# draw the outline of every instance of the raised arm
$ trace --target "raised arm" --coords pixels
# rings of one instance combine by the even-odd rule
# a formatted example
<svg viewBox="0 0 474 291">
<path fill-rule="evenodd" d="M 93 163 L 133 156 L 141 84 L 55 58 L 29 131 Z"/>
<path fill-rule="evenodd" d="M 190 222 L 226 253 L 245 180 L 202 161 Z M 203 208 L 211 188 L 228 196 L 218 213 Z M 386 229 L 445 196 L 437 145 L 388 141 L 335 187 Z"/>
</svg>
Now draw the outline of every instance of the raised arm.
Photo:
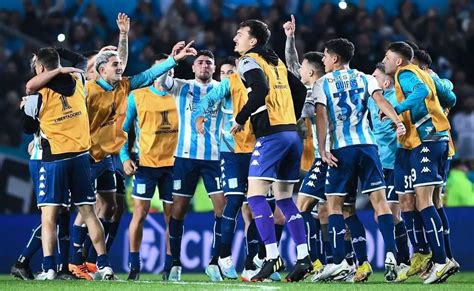
<svg viewBox="0 0 474 291">
<path fill-rule="evenodd" d="M 130 18 L 124 13 L 119 13 L 116 22 L 120 32 L 119 36 L 118 51 L 119 58 L 121 59 L 123 65 L 123 69 L 125 70 L 128 60 L 128 33 L 130 29 Z"/>
<path fill-rule="evenodd" d="M 289 71 L 293 73 L 296 77 L 301 78 L 299 71 L 301 65 L 299 62 L 295 41 L 295 34 L 296 26 L 295 19 L 293 15 L 291 15 L 291 21 L 287 21 L 283 26 L 286 35 L 285 54 L 285 58 L 287 66 Z"/>
</svg>

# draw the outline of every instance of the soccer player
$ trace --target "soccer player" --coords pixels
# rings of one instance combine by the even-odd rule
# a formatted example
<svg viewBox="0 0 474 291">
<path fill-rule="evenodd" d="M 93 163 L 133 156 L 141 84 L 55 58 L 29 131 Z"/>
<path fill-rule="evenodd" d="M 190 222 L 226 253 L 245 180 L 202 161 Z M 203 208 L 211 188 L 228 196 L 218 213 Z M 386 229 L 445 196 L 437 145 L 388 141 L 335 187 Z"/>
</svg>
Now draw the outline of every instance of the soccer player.
<svg viewBox="0 0 474 291">
<path fill-rule="evenodd" d="M 441 107 L 432 78 L 418 67 L 410 63 L 413 56 L 413 49 L 404 42 L 394 42 L 388 48 L 383 62 L 387 74 L 394 76 L 395 84 L 395 94 L 399 103 L 395 108 L 396 112 L 402 116 L 402 120 L 407 124 L 407 134 L 399 138 L 399 142 L 407 148 L 412 148 L 408 161 L 412 174 L 412 181 L 416 196 L 416 207 L 422 218 L 429 244 L 433 254 L 434 265 L 428 277 L 423 282 L 427 284 L 444 281 L 451 275 L 456 266 L 451 260 L 447 260 L 445 249 L 442 224 L 440 217 L 433 204 L 433 197 L 435 189 L 442 186 L 444 173 L 444 164 L 447 159 L 448 151 L 448 137 L 449 123 Z"/>
<path fill-rule="evenodd" d="M 178 118 L 174 95 L 168 94 L 160 85 L 156 79 L 153 85 L 132 91 L 129 96 L 126 117 L 123 127 L 124 132 L 130 133 L 131 127 L 135 127 L 136 136 L 133 145 L 134 151 L 137 155 L 135 160 L 130 157 L 128 140 L 123 146 L 120 152 L 120 157 L 123 162 L 123 167 L 126 174 L 134 177 L 132 194 L 134 206 L 133 215 L 129 228 L 129 235 L 130 247 L 129 256 L 130 272 L 127 280 L 139 280 L 140 270 L 140 248 L 143 232 L 143 227 L 156 187 L 158 187 L 160 199 L 163 203 L 163 207 L 166 226 L 166 256 L 164 272 L 169 272 L 171 265 L 171 253 L 169 248 L 168 229 L 172 203 L 172 188 L 173 184 L 172 169 L 174 161 L 173 154 L 177 144 L 178 128 Z M 165 61 L 169 56 L 165 54 L 159 54 L 155 59 L 155 64 L 159 64 Z M 172 76 L 173 68 L 167 73 Z"/>
<path fill-rule="evenodd" d="M 248 100 L 236 117 L 231 132 L 236 134 L 243 129 L 246 121 L 250 118 L 253 130 L 257 140 L 253 151 L 249 169 L 248 202 L 255 217 L 257 227 L 266 249 L 266 259 L 258 274 L 252 277 L 252 281 L 262 281 L 266 279 L 273 273 L 284 269 L 284 263 L 280 256 L 277 246 L 272 212 L 265 198 L 272 184 L 277 205 L 285 215 L 289 231 L 297 247 L 297 261 L 294 269 L 286 277 L 286 281 L 298 281 L 304 278 L 312 269 L 312 263 L 309 256 L 304 229 L 304 221 L 292 199 L 293 186 L 298 180 L 302 148 L 301 141 L 296 130 L 296 119 L 300 116 L 306 93 L 304 86 L 288 71 L 283 63 L 273 51 L 266 46 L 271 33 L 266 24 L 257 20 L 248 20 L 241 23 L 234 39 L 235 45 L 234 51 L 238 52 L 242 57 L 239 63 L 239 73 L 245 85 L 248 89 Z M 292 94 L 289 78 L 303 87 L 302 94 Z"/>
<path fill-rule="evenodd" d="M 37 76 L 42 80 L 47 80 L 44 85 L 39 85 L 31 80 L 27 84 L 26 92 L 30 93 L 37 90 L 38 94 L 35 98 L 29 97 L 23 110 L 33 123 L 38 121 L 41 133 L 41 145 L 43 150 L 42 163 L 39 172 L 40 176 L 44 181 L 38 188 L 37 205 L 41 208 L 42 216 L 43 273 L 39 274 L 37 279 L 48 280 L 56 278 L 56 268 L 53 255 L 56 242 L 56 222 L 60 206 L 69 206 L 72 201 L 78 208 L 89 230 L 94 246 L 99 254 L 97 262 L 98 268 L 98 274 L 102 279 L 113 280 L 114 276 L 105 249 L 104 233 L 99 221 L 94 212 L 95 197 L 92 187 L 88 152 L 90 145 L 89 124 L 86 107 L 86 100 L 84 92 L 84 76 L 73 74 L 81 71 L 74 68 L 61 68 L 57 51 L 52 48 L 43 48 L 36 54 L 33 62 Z"/>
<path fill-rule="evenodd" d="M 344 241 L 345 228 L 342 208 L 345 198 L 357 184 L 357 178 L 361 180 L 361 192 L 370 195 L 371 202 L 378 216 L 377 218 L 380 230 L 384 239 L 386 255 L 385 262 L 385 280 L 394 282 L 397 276 L 396 269 L 397 264 L 393 217 L 386 200 L 384 179 L 374 136 L 368 125 L 368 117 L 367 102 L 370 97 L 374 98 L 378 106 L 396 125 L 398 134 L 404 134 L 405 129 L 389 102 L 382 95 L 374 77 L 349 68 L 349 63 L 354 53 L 354 45 L 346 39 L 339 38 L 328 41 L 325 45 L 323 62 L 327 73 L 313 90 L 317 105 L 316 114 L 316 120 L 318 139 L 318 145 L 322 160 L 328 164 L 325 189 L 329 213 L 329 233 L 333 241 L 333 246 L 334 265 L 326 271 L 329 277 L 333 277 L 347 270 L 348 266 L 345 260 Z M 331 151 L 326 151 L 326 134 L 328 118 L 331 141 Z"/>
<path fill-rule="evenodd" d="M 390 120 L 380 120 L 379 115 L 380 111 L 373 99 L 369 99 L 367 106 L 370 112 L 373 128 L 373 133 L 377 142 L 385 180 L 386 186 L 387 202 L 388 202 L 393 215 L 395 227 L 395 237 L 397 248 L 397 255 L 399 267 L 397 281 L 403 281 L 407 279 L 407 273 L 410 268 L 410 256 L 409 252 L 407 230 L 404 222 L 401 218 L 401 213 L 398 196 L 395 190 L 394 168 L 395 166 L 395 156 L 397 149 L 397 137 L 392 128 L 392 124 Z M 385 73 L 384 64 L 378 63 L 372 75 L 375 77 L 379 86 L 383 91 L 384 98 L 388 100 L 392 106 L 396 106 L 398 103 L 395 96 L 394 83 L 393 78 Z"/>
<path fill-rule="evenodd" d="M 220 109 L 221 103 L 216 103 L 214 107 L 204 112 L 209 120 L 205 125 L 205 135 L 199 134 L 194 125 L 196 103 L 219 82 L 211 79 L 215 70 L 214 55 L 210 50 L 201 50 L 197 54 L 192 67 L 195 77 L 191 80 L 185 80 L 171 77 L 167 75 L 160 79 L 160 85 L 171 94 L 176 96 L 176 100 L 179 119 L 178 142 L 176 149 L 173 171 L 173 203 L 169 229 L 169 237 L 172 256 L 172 266 L 168 279 L 172 281 L 180 281 L 182 268 L 180 258 L 184 219 L 195 191 L 200 175 L 202 179 L 213 205 L 215 215 L 214 228 L 214 235 L 211 261 L 206 269 L 206 273 L 212 281 L 222 281 L 218 263 L 221 235 L 221 219 L 225 201 L 221 185 L 221 178 L 219 144 L 221 125 L 223 115 Z"/>
</svg>

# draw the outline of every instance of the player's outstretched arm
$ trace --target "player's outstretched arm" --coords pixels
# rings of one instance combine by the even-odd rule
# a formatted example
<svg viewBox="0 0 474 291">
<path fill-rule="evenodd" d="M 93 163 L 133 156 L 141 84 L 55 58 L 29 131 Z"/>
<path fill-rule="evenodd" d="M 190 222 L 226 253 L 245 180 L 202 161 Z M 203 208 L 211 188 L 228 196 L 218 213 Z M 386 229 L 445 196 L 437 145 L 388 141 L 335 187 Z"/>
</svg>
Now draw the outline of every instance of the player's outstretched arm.
<svg viewBox="0 0 474 291">
<path fill-rule="evenodd" d="M 195 123 L 196 129 L 200 134 L 204 134 L 204 123 L 208 120 L 205 116 L 205 112 L 210 108 L 214 107 L 215 104 L 228 97 L 230 97 L 231 92 L 230 89 L 230 83 L 228 78 L 224 78 L 218 85 L 213 87 L 207 94 L 203 96 L 200 100 L 195 106 Z"/>
<path fill-rule="evenodd" d="M 295 34 L 296 26 L 295 19 L 293 15 L 291 15 L 291 21 L 287 21 L 283 26 L 286 37 L 285 52 L 285 58 L 288 70 L 294 74 L 299 78 L 300 78 L 299 70 L 301 66 L 299 62 L 298 55 L 296 48 L 295 39 Z"/>
<path fill-rule="evenodd" d="M 44 72 L 40 74 L 37 75 L 28 81 L 26 85 L 26 94 L 30 94 L 39 90 L 42 88 L 55 77 L 60 74 L 77 73 L 83 73 L 85 72 L 77 68 L 71 67 L 60 67 L 53 70 Z"/>
<path fill-rule="evenodd" d="M 379 90 L 380 91 L 375 91 L 372 95 L 372 97 L 375 101 L 377 105 L 383 113 L 385 115 L 392 120 L 395 125 L 396 125 L 396 129 L 397 135 L 403 135 L 406 133 L 406 129 L 403 123 L 399 118 L 396 111 L 395 110 L 388 100 L 384 98 L 381 91 Z"/>
<path fill-rule="evenodd" d="M 122 62 L 123 66 L 123 70 L 125 70 L 128 60 L 128 33 L 130 29 L 130 18 L 124 13 L 119 13 L 116 22 L 120 32 L 119 37 L 118 49 L 118 53 L 119 57 Z"/>
</svg>

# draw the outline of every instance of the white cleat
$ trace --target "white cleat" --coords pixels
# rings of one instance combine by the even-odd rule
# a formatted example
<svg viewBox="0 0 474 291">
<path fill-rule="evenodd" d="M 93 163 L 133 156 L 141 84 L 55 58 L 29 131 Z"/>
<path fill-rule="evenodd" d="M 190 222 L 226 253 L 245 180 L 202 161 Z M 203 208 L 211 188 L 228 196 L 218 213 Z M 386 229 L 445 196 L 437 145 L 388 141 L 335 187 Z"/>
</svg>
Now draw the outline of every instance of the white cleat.
<svg viewBox="0 0 474 291">
<path fill-rule="evenodd" d="M 397 277 L 396 282 L 403 282 L 407 280 L 408 278 L 408 272 L 412 266 L 402 263 L 398 266 Z"/>
<path fill-rule="evenodd" d="M 241 280 L 244 282 L 251 282 L 251 278 L 258 274 L 259 270 L 260 269 L 250 270 L 244 269 L 241 274 Z"/>
<path fill-rule="evenodd" d="M 230 279 L 237 279 L 238 277 L 238 275 L 234 266 L 232 260 L 231 256 L 229 256 L 225 258 L 218 258 L 218 265 L 224 277 Z"/>
<path fill-rule="evenodd" d="M 56 274 L 55 270 L 51 269 L 47 270 L 49 271 L 44 271 L 38 274 L 35 279 L 38 280 L 54 280 L 56 278 Z"/>
<path fill-rule="evenodd" d="M 357 268 L 355 263 L 351 264 L 353 265 L 349 265 L 349 273 L 345 276 L 341 278 L 334 278 L 334 281 L 341 281 L 350 282 L 354 282 L 354 277 L 356 273 Z"/>
<path fill-rule="evenodd" d="M 169 273 L 168 280 L 171 281 L 181 281 L 182 266 L 173 266 L 170 271 Z"/>
<path fill-rule="evenodd" d="M 258 256 L 258 254 L 254 256 L 253 261 L 254 265 L 258 268 L 261 268 L 262 267 L 265 260 L 265 257 L 264 259 L 260 259 Z"/>
<path fill-rule="evenodd" d="M 394 254 L 391 252 L 387 252 L 385 260 L 385 271 L 384 278 L 385 276 L 385 281 L 390 282 L 395 282 L 397 278 L 397 263 Z"/>
<path fill-rule="evenodd" d="M 114 273 L 111 267 L 103 267 L 102 269 L 98 269 L 97 272 L 92 276 L 94 276 L 94 280 L 117 280 L 117 278 Z"/>
<path fill-rule="evenodd" d="M 350 275 L 351 270 L 351 266 L 349 265 L 345 259 L 339 264 L 328 264 L 323 270 L 319 278 L 319 281 L 334 280 L 342 280 L 348 276 L 349 273 Z"/>
<path fill-rule="evenodd" d="M 312 276 L 311 280 L 312 282 L 316 282 L 323 281 L 322 277 L 325 272 L 326 269 L 331 268 L 335 264 L 330 263 L 323 266 L 323 268 L 318 271 Z"/>
<path fill-rule="evenodd" d="M 441 283 L 446 281 L 449 277 L 455 273 L 456 267 L 452 260 L 447 260 L 446 264 L 442 264 L 434 263 L 434 264 L 428 277 L 424 280 L 424 284 Z"/>
<path fill-rule="evenodd" d="M 223 281 L 223 279 L 220 272 L 219 267 L 218 265 L 208 265 L 206 268 L 205 273 L 208 275 L 212 282 L 216 282 Z"/>
</svg>

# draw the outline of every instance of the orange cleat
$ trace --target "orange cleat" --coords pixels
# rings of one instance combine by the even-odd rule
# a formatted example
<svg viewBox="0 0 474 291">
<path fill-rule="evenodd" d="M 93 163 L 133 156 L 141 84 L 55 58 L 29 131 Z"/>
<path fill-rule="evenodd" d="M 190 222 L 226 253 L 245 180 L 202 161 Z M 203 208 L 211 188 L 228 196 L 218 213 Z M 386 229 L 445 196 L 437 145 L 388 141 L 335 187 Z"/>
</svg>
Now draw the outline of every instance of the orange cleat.
<svg viewBox="0 0 474 291">
<path fill-rule="evenodd" d="M 88 270 L 86 264 L 77 265 L 71 264 L 68 265 L 70 271 L 74 274 L 73 275 L 80 279 L 84 279 L 89 281 L 93 281 L 93 280 L 92 276 L 88 273 Z"/>
</svg>

